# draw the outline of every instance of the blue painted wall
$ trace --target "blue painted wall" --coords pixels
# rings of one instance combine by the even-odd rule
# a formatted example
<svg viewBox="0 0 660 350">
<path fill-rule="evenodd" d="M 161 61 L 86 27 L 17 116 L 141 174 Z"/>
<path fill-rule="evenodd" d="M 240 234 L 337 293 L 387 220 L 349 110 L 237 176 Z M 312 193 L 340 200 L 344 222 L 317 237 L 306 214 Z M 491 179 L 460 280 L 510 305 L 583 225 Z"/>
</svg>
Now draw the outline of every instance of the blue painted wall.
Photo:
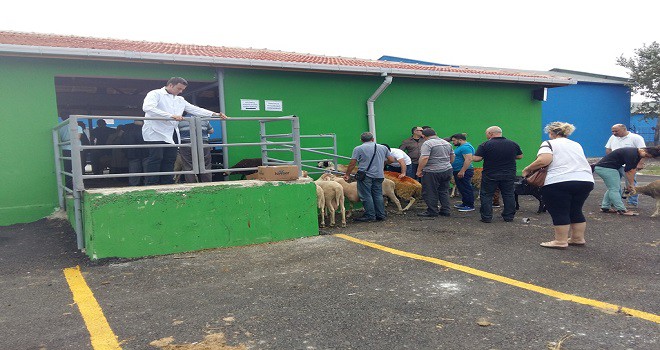
<svg viewBox="0 0 660 350">
<path fill-rule="evenodd" d="M 630 124 L 629 129 L 633 132 L 641 135 L 648 144 L 653 142 L 654 138 L 655 128 L 657 124 L 657 117 L 649 120 L 643 120 L 643 114 L 635 114 L 630 117 Z"/>
<path fill-rule="evenodd" d="M 580 82 L 575 85 L 548 89 L 547 101 L 543 102 L 542 113 L 542 122 L 544 126 L 553 121 L 564 121 L 575 125 L 576 130 L 571 139 L 581 144 L 587 157 L 599 157 L 605 154 L 605 145 L 611 134 L 611 126 L 618 123 L 628 125 L 630 121 L 630 89 L 622 84 L 605 84 Z M 547 139 L 545 133 L 542 138 Z"/>
</svg>

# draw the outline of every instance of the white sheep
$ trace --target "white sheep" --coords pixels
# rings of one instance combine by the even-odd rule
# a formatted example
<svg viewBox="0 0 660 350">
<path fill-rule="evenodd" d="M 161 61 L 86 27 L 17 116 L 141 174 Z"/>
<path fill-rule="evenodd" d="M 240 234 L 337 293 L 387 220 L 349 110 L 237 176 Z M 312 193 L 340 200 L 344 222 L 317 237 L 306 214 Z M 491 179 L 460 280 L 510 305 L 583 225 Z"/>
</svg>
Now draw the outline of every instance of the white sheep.
<svg viewBox="0 0 660 350">
<path fill-rule="evenodd" d="M 348 183 L 341 177 L 326 173 L 321 176 L 321 179 L 328 179 L 333 180 L 337 182 L 342 186 L 345 198 L 349 200 L 350 204 L 350 208 L 349 213 L 353 208 L 353 204 L 360 202 L 360 200 L 357 189 L 357 182 Z M 395 183 L 391 180 L 385 178 L 382 184 L 383 196 L 387 198 L 396 204 L 399 212 L 402 212 L 403 210 L 399 201 L 395 194 Z"/>
<path fill-rule="evenodd" d="M 325 198 L 323 189 L 317 184 L 316 184 L 317 206 L 320 210 L 321 218 L 321 222 L 320 226 L 321 228 L 325 227 Z"/>
<path fill-rule="evenodd" d="M 335 220 L 336 210 L 339 209 L 342 217 L 342 227 L 346 227 L 346 215 L 344 201 L 344 192 L 342 187 L 339 183 L 321 178 L 315 181 L 316 185 L 322 189 L 325 201 L 325 207 L 329 210 L 330 220 L 330 225 L 335 226 Z"/>
</svg>

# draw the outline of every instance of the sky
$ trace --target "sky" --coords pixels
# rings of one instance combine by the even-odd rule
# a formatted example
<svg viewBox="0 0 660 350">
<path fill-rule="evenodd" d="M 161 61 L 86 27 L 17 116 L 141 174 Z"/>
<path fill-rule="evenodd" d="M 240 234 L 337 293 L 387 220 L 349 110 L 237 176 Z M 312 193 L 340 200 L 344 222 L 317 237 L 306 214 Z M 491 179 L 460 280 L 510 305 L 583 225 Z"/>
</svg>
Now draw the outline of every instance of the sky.
<svg viewBox="0 0 660 350">
<path fill-rule="evenodd" d="M 275 0 L 155 1 L 117 0 L 101 2 L 85 0 L 38 1 L 25 0 L 4 6 L 0 30 L 5 30 L 165 42 L 279 50 L 323 55 L 375 59 L 387 55 L 447 64 L 537 70 L 559 68 L 628 78 L 628 70 L 615 64 L 618 56 L 632 57 L 635 49 L 660 39 L 660 23 L 656 15 L 660 12 L 660 1 L 563 0 L 545 1 L 492 0 L 452 1 L 403 1 L 341 0 L 323 1 Z"/>
</svg>

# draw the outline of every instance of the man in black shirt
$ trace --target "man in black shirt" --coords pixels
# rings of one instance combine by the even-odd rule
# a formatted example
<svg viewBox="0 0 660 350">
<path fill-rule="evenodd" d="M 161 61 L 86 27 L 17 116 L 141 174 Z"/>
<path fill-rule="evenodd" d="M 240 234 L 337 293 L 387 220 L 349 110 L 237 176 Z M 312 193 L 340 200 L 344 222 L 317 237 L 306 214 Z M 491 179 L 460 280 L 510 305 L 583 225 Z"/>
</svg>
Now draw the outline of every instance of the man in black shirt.
<svg viewBox="0 0 660 350">
<path fill-rule="evenodd" d="M 504 208 L 502 214 L 504 221 L 511 222 L 514 218 L 516 210 L 515 205 L 514 185 L 516 173 L 516 160 L 521 159 L 523 156 L 520 146 L 516 143 L 503 137 L 501 128 L 497 126 L 491 126 L 486 131 L 486 136 L 488 140 L 479 146 L 473 157 L 473 161 L 478 162 L 484 160 L 480 193 L 481 208 L 480 206 L 481 222 L 491 223 L 492 219 L 492 204 L 495 191 L 499 187 L 504 203 Z"/>
</svg>

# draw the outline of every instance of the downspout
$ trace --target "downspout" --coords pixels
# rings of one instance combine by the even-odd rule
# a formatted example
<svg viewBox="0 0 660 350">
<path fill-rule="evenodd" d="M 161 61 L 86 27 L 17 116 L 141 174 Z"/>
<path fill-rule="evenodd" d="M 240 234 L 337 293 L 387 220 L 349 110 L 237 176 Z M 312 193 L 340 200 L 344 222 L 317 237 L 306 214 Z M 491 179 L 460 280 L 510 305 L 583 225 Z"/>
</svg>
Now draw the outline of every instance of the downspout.
<svg viewBox="0 0 660 350">
<path fill-rule="evenodd" d="M 391 83 L 394 77 L 388 75 L 384 72 L 385 79 L 380 86 L 367 101 L 368 119 L 369 130 L 373 135 L 375 139 L 376 137 L 375 113 L 374 110 L 374 103 L 376 100 L 382 93 Z"/>
</svg>

